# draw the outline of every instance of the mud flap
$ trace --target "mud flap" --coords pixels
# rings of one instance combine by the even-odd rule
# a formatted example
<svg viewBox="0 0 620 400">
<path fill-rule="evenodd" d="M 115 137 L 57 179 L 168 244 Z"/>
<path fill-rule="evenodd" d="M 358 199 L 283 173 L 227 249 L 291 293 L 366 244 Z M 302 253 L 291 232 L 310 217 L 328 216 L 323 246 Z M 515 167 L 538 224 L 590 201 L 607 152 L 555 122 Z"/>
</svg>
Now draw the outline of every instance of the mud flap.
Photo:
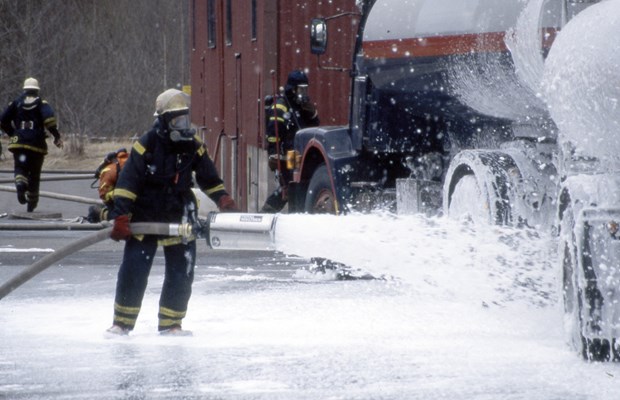
<svg viewBox="0 0 620 400">
<path fill-rule="evenodd" d="M 430 216 L 438 215 L 441 209 L 442 201 L 442 183 L 433 181 L 413 179 L 396 179 L 396 192 L 397 214 L 410 214 L 421 213 Z"/>
</svg>

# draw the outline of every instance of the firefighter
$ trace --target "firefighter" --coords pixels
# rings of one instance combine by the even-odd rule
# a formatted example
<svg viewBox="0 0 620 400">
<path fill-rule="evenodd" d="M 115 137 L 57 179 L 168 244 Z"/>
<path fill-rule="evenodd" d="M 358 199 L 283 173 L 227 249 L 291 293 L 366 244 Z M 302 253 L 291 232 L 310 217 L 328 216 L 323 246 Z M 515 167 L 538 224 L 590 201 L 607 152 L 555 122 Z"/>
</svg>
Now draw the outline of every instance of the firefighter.
<svg viewBox="0 0 620 400">
<path fill-rule="evenodd" d="M 235 202 L 227 192 L 207 151 L 206 145 L 197 137 L 191 127 L 189 113 L 189 100 L 186 94 L 176 89 L 169 89 L 158 96 L 156 102 L 157 119 L 152 129 L 135 142 L 114 189 L 114 206 L 109 215 L 114 221 L 111 239 L 125 241 L 124 255 L 118 274 L 114 307 L 113 325 L 107 330 L 108 334 L 127 335 L 134 327 L 139 313 L 149 274 L 158 246 L 162 245 L 165 259 L 165 276 L 159 302 L 158 329 L 162 335 L 191 335 L 191 331 L 182 330 L 182 321 L 186 314 L 193 280 L 196 252 L 196 238 L 185 239 L 178 237 L 160 237 L 153 235 L 132 235 L 129 222 L 191 223 L 196 222 L 198 207 L 192 188 L 193 177 L 201 190 L 224 212 L 238 211 Z"/>
<path fill-rule="evenodd" d="M 292 172 L 286 168 L 286 152 L 293 149 L 295 133 L 300 129 L 319 125 L 319 119 L 317 109 L 308 96 L 308 89 L 309 81 L 307 76 L 302 70 L 293 70 L 288 76 L 283 95 L 276 96 L 267 106 L 266 113 L 266 133 L 268 145 L 269 167 L 275 173 L 279 186 L 267 199 L 261 210 L 264 213 L 275 213 L 281 211 L 287 203 L 288 198 L 287 187 L 292 178 Z"/>
<path fill-rule="evenodd" d="M 53 143 L 57 147 L 63 149 L 63 142 L 57 127 L 57 122 L 52 107 L 39 96 L 40 89 L 38 80 L 28 77 L 24 82 L 22 94 L 8 105 L 0 118 L 0 128 L 10 136 L 8 150 L 13 153 L 14 161 L 14 177 L 18 200 L 20 204 L 27 204 L 27 212 L 33 212 L 38 204 L 40 179 L 44 158 L 47 153 L 46 128 L 54 137 Z"/>
</svg>

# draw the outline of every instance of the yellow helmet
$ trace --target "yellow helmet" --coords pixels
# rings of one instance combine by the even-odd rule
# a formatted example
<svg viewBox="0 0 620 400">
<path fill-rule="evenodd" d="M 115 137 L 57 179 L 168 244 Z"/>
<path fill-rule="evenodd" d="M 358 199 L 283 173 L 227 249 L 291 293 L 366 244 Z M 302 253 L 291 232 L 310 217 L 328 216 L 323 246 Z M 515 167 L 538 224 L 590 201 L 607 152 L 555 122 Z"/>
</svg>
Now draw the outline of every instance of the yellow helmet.
<svg viewBox="0 0 620 400">
<path fill-rule="evenodd" d="M 174 89 L 168 89 L 159 95 L 156 100 L 155 107 L 156 108 L 154 116 L 159 116 L 169 112 L 178 111 L 189 110 L 190 99 L 188 95 L 180 90 Z"/>
<path fill-rule="evenodd" d="M 26 90 L 40 90 L 39 83 L 37 79 L 30 77 L 24 80 L 23 89 Z"/>
</svg>

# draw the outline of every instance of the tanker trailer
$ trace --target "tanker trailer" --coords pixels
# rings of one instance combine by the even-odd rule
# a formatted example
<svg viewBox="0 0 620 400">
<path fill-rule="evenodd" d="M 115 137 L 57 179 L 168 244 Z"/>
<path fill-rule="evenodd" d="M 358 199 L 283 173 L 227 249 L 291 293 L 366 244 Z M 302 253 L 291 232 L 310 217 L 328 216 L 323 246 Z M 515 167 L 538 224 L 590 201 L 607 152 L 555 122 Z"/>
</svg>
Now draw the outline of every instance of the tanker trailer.
<svg viewBox="0 0 620 400">
<path fill-rule="evenodd" d="M 620 131 L 618 42 L 611 39 L 618 35 L 619 0 L 483 0 L 456 2 L 449 0 L 379 0 L 362 2 L 357 42 L 351 69 L 352 87 L 349 126 L 312 128 L 298 132 L 291 160 L 295 168 L 295 202 L 299 210 L 339 212 L 375 204 L 413 212 L 442 213 L 456 218 L 467 213 L 472 219 L 497 224 L 532 227 L 553 232 L 559 227 L 561 263 L 567 326 L 573 345 L 586 358 L 596 360 L 618 359 L 619 308 L 616 292 L 619 285 L 619 214 L 618 142 L 612 133 Z M 318 55 L 327 52 L 328 19 L 315 19 L 311 25 L 312 51 Z"/>
<path fill-rule="evenodd" d="M 620 34 L 620 0 L 607 0 L 588 8 L 568 23 L 558 35 L 545 62 L 542 91 L 552 117 L 558 128 L 559 166 L 561 177 L 558 200 L 559 252 L 564 298 L 566 331 L 570 333 L 570 342 L 588 360 L 620 360 L 620 235 L 618 231 L 620 222 L 620 128 L 620 42 L 612 39 Z"/>
<path fill-rule="evenodd" d="M 296 133 L 294 152 L 290 156 L 294 179 L 289 188 L 290 207 L 293 211 L 332 212 L 383 207 L 405 211 L 453 214 L 468 213 L 492 222 L 513 225 L 550 226 L 557 183 L 553 154 L 557 148 L 555 126 L 533 83 L 541 76 L 543 60 L 556 33 L 575 10 L 583 8 L 586 2 L 574 7 L 563 0 L 483 0 L 456 2 L 449 0 L 369 0 L 360 3 L 359 30 L 351 68 L 352 86 L 349 126 L 309 128 Z M 328 19 L 313 19 L 311 26 L 312 52 L 321 54 L 327 51 Z M 535 23 L 522 16 L 526 13 L 534 18 Z"/>
</svg>

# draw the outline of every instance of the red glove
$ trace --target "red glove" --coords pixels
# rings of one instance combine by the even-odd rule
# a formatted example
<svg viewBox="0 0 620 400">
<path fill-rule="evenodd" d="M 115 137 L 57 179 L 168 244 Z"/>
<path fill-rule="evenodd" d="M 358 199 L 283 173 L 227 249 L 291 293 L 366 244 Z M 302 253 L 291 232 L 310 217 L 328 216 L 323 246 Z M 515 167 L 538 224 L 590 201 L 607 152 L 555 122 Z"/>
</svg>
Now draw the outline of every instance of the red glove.
<svg viewBox="0 0 620 400">
<path fill-rule="evenodd" d="M 221 196 L 217 203 L 217 206 L 221 213 L 222 212 L 238 212 L 239 210 L 235 202 L 232 198 L 232 197 L 227 194 Z"/>
<path fill-rule="evenodd" d="M 129 223 L 129 219 L 128 215 L 120 215 L 114 219 L 114 223 L 112 231 L 110 235 L 111 238 L 116 241 L 129 239 L 131 236 L 131 232 Z"/>
</svg>

